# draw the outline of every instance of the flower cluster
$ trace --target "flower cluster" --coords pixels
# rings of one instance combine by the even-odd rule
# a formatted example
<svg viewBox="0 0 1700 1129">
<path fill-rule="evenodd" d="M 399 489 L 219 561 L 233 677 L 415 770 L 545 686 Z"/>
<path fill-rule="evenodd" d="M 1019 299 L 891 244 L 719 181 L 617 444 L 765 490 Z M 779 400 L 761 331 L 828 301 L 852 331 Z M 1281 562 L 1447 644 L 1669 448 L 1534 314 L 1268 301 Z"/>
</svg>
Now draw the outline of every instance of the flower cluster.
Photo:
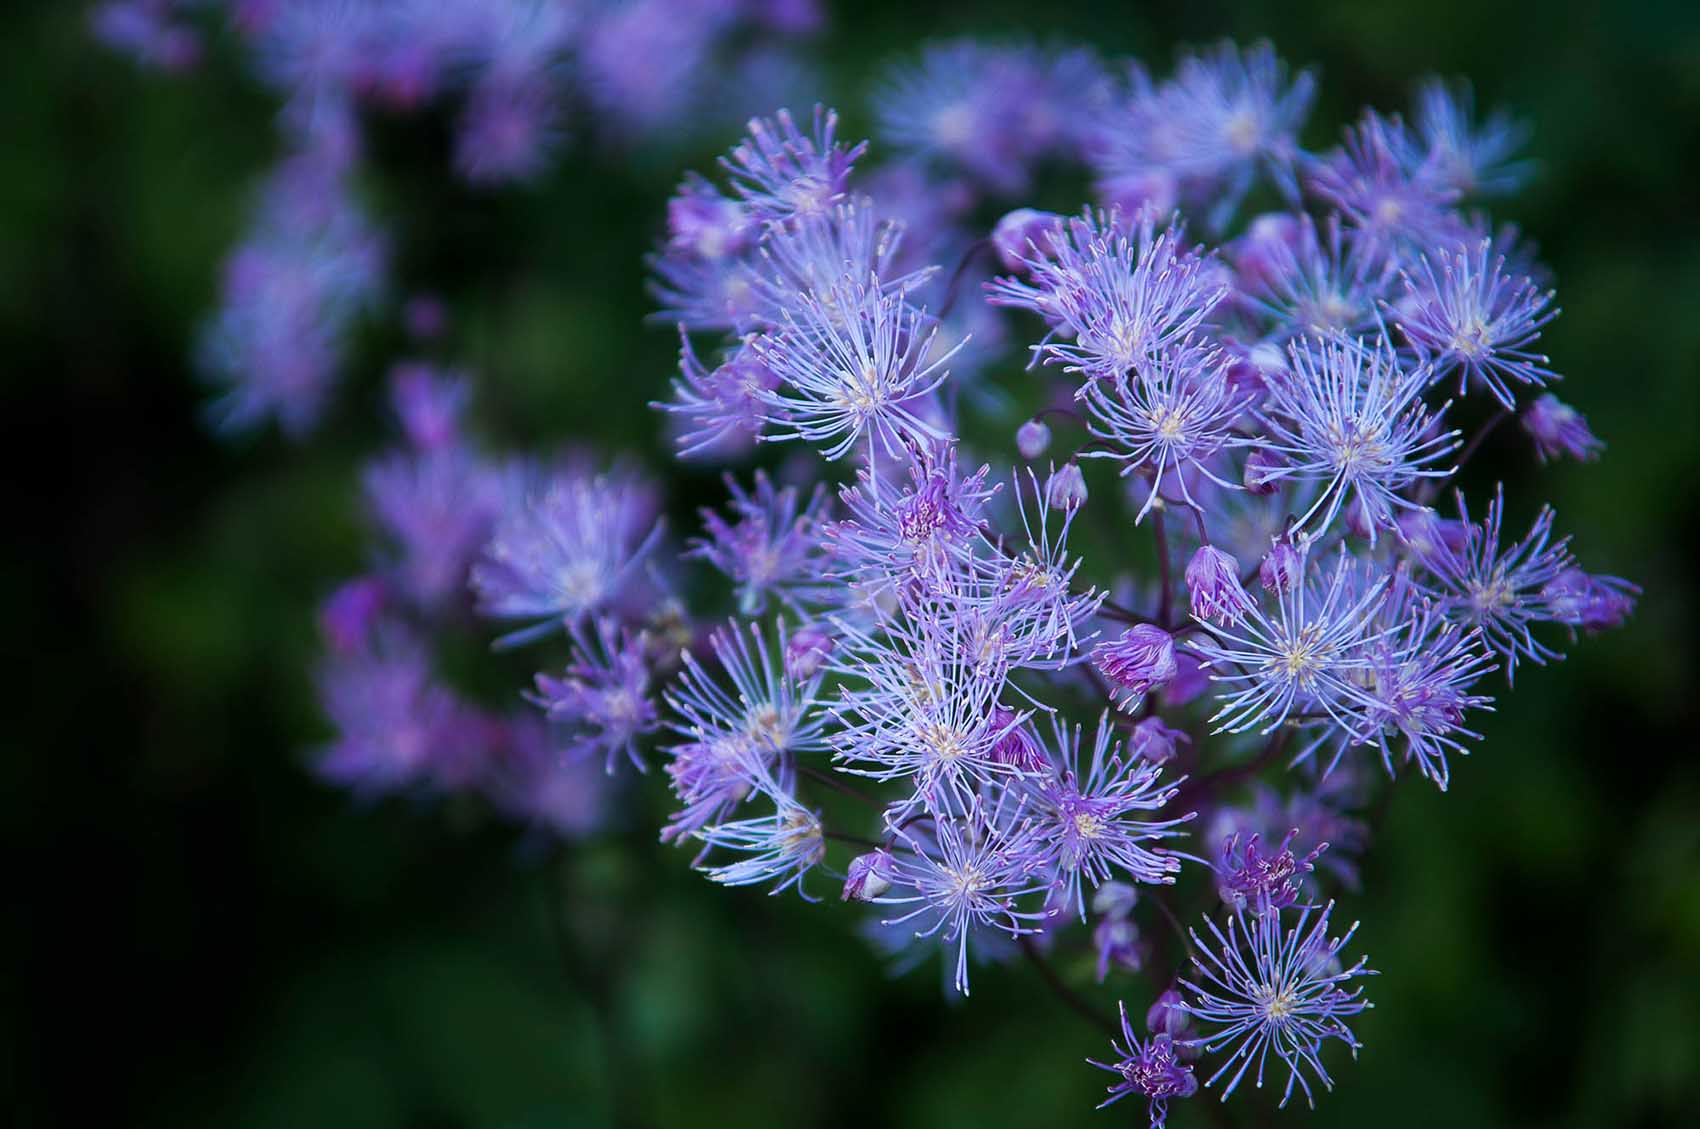
<svg viewBox="0 0 1700 1129">
<path fill-rule="evenodd" d="M 1021 952 L 1043 964 L 1075 922 L 1090 927 L 1098 979 L 1134 973 L 1173 977 L 1138 1034 L 1123 1007 L 1109 1100 L 1140 1094 L 1161 1126 L 1170 1101 L 1284 1072 L 1283 1100 L 1333 1086 L 1325 1045 L 1360 1046 L 1348 1023 L 1369 1005 L 1330 923 L 1329 888 L 1356 889 L 1370 793 L 1410 774 L 1446 788 L 1491 699 L 1486 676 L 1557 656 L 1558 635 L 1619 625 L 1634 607 L 1634 585 L 1582 571 L 1546 509 L 1522 539 L 1508 532 L 1498 491 L 1478 522 L 1459 491 L 1455 518 L 1434 504 L 1506 414 L 1519 413 L 1539 460 L 1594 458 L 1602 447 L 1580 415 L 1545 389 L 1559 378 L 1537 343 L 1557 309 L 1528 250 L 1473 209 L 1521 181 L 1520 129 L 1499 115 L 1477 124 L 1467 86 L 1425 84 L 1411 120 L 1368 112 L 1330 153 L 1300 148 L 1314 84 L 1261 45 L 1185 56 L 1170 79 L 1106 67 L 1087 53 L 953 43 L 892 72 L 876 98 L 880 133 L 899 163 L 866 170 L 872 148 L 843 137 L 834 111 L 753 119 L 716 181 L 692 173 L 679 187 L 653 267 L 656 297 L 685 342 L 667 413 L 683 458 L 748 460 L 772 442 L 814 451 L 784 463 L 785 487 L 730 475 L 731 516 L 710 512 L 694 551 L 732 580 L 740 619 L 712 643 L 731 689 L 690 658 L 673 702 L 669 773 L 681 807 L 666 837 L 703 843 L 697 862 L 714 880 L 798 889 L 847 842 L 842 898 L 872 905 L 887 949 L 943 953 L 950 984 L 967 993 L 971 963 Z M 987 231 L 972 222 L 983 202 L 1017 203 L 1043 164 L 1089 171 L 1100 196 L 1070 218 L 1019 206 Z M 1204 931 L 1188 935 L 1190 972 L 1165 962 L 1168 901 L 1202 888 Z M 1142 580 L 1090 566 L 1081 549 L 1108 547 L 1118 565 L 1143 526 L 1155 564 Z M 1041 402 L 1001 461 L 980 439 L 1015 398 Z M 999 388 L 989 372 L 1025 334 L 1031 375 Z M 1085 471 L 1109 459 L 1127 488 L 1094 495 Z M 1235 223 L 1249 200 L 1267 198 L 1283 208 Z"/>
<path fill-rule="evenodd" d="M 366 489 L 384 551 L 325 605 L 324 699 L 341 736 L 317 763 L 325 777 L 363 793 L 481 791 L 498 810 L 574 835 L 595 823 L 609 782 L 658 763 L 675 805 L 660 833 L 712 881 L 814 899 L 829 879 L 906 964 L 939 954 L 951 989 L 967 994 L 973 964 L 1025 958 L 1086 1011 L 1052 961 L 1090 953 L 1099 979 L 1150 976 L 1144 1038 L 1122 1007 L 1108 1100 L 1141 1095 L 1159 1127 L 1171 1102 L 1273 1072 L 1286 1100 L 1332 1087 L 1333 1041 L 1355 1053 L 1365 967 L 1330 930 L 1334 892 L 1356 890 L 1375 792 L 1416 776 L 1445 790 L 1492 702 L 1490 674 L 1553 660 L 1563 640 L 1620 625 L 1634 610 L 1634 585 L 1583 570 L 1546 508 L 1525 533 L 1459 471 L 1514 413 L 1540 461 L 1597 458 L 1603 444 L 1549 389 L 1560 377 L 1538 345 L 1557 308 L 1531 251 L 1477 209 L 1522 181 L 1521 129 L 1502 115 L 1477 123 L 1467 86 L 1423 85 L 1410 120 L 1369 111 L 1326 153 L 1300 147 L 1315 84 L 1262 45 L 1185 55 L 1167 79 L 1078 50 L 955 42 L 892 69 L 874 96 L 880 148 L 847 134 L 833 109 L 755 116 L 712 174 L 682 177 L 650 261 L 658 319 L 680 336 L 679 368 L 660 410 L 682 460 L 726 466 L 727 505 L 702 509 L 699 536 L 669 540 L 658 490 L 629 465 L 489 458 L 464 435 L 465 382 L 429 366 L 403 365 L 393 381 L 405 446 L 372 464 Z M 304 2 L 231 6 L 299 140 L 237 265 L 209 349 L 232 384 L 227 416 L 309 426 L 352 313 L 383 294 L 383 244 L 346 191 L 359 101 L 465 92 L 460 170 L 475 181 L 525 176 L 542 162 L 561 109 L 558 64 L 569 56 L 600 130 L 671 119 L 733 18 L 784 35 L 814 22 L 808 3 L 642 3 L 573 9 L 542 2 L 360 6 Z M 483 710 L 437 677 L 438 655 L 476 614 L 488 621 L 498 648 L 548 647 L 517 715 Z M 113 4 L 99 24 L 114 42 L 156 42 L 180 15 L 172 5 Z M 1068 217 L 1020 205 L 1040 175 L 1073 173 L 1097 195 Z M 693 616 L 678 593 L 705 591 L 673 561 L 701 562 L 727 598 Z M 407 321 L 428 334 L 442 312 L 414 303 Z"/>
</svg>

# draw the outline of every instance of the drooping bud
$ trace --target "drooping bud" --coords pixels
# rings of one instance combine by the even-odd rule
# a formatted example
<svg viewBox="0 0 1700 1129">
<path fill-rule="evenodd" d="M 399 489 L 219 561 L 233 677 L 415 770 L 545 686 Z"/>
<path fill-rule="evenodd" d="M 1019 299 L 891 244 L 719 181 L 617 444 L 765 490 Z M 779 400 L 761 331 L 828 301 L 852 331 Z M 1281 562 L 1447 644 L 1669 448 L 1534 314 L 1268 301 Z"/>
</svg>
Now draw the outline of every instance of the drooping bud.
<svg viewBox="0 0 1700 1129">
<path fill-rule="evenodd" d="M 993 708 L 991 727 L 1000 734 L 992 744 L 991 756 L 997 762 L 1027 773 L 1039 773 L 1050 769 L 1050 764 L 1025 724 L 1020 721 L 1018 714 L 1001 706 Z"/>
<path fill-rule="evenodd" d="M 1173 638 L 1168 632 L 1153 624 L 1138 624 L 1125 631 L 1118 639 L 1101 643 L 1094 649 L 1093 660 L 1095 666 L 1112 685 L 1118 697 L 1125 702 L 1135 701 L 1152 689 L 1164 685 L 1175 676 L 1178 669 Z"/>
<path fill-rule="evenodd" d="M 797 679 L 804 680 L 811 678 L 818 672 L 835 645 L 834 639 L 819 625 L 807 624 L 798 628 L 787 640 L 784 655 L 785 668 L 788 674 Z"/>
<path fill-rule="evenodd" d="M 1125 918 L 1106 918 L 1097 923 L 1093 935 L 1094 945 L 1098 953 L 1097 978 L 1100 983 L 1105 979 L 1112 965 L 1130 971 L 1139 971 L 1143 964 L 1143 956 L 1137 928 L 1132 921 Z"/>
<path fill-rule="evenodd" d="M 878 849 L 853 858 L 846 869 L 846 878 L 841 895 L 841 900 L 873 901 L 890 889 L 892 883 L 893 861 L 889 851 Z"/>
<path fill-rule="evenodd" d="M 1262 446 L 1253 450 L 1247 458 L 1243 471 L 1242 481 L 1246 490 L 1254 495 L 1265 496 L 1275 493 L 1279 489 L 1286 462 L 1275 452 Z"/>
<path fill-rule="evenodd" d="M 1049 427 L 1040 419 L 1033 418 L 1021 425 L 1016 434 L 1016 443 L 1017 449 L 1022 458 L 1030 461 L 1041 457 L 1049 447 L 1051 436 Z"/>
<path fill-rule="evenodd" d="M 1063 220 L 1057 214 L 1028 208 L 1020 208 L 1010 212 L 1001 218 L 993 229 L 991 240 L 1003 269 L 1019 273 L 1025 269 L 1025 261 L 1039 254 L 1048 253 L 1051 235 Z"/>
<path fill-rule="evenodd" d="M 1169 727 L 1159 718 L 1153 716 L 1143 720 L 1134 726 L 1128 741 L 1128 749 L 1131 754 L 1140 757 L 1153 764 L 1163 764 L 1173 760 L 1177 754 L 1177 743 L 1191 744 L 1191 737 L 1182 730 Z"/>
<path fill-rule="evenodd" d="M 1203 545 L 1195 553 L 1185 571 L 1185 581 L 1190 595 L 1192 615 L 1202 619 L 1215 619 L 1225 623 L 1233 623 L 1255 606 L 1239 581 L 1237 561 L 1230 555 L 1210 545 Z"/>
<path fill-rule="evenodd" d="M 1264 591 L 1277 595 L 1289 592 L 1302 573 L 1303 556 L 1292 542 L 1287 540 L 1277 540 L 1265 555 L 1259 567 L 1259 578 Z"/>
<path fill-rule="evenodd" d="M 1053 509 L 1072 510 L 1084 504 L 1089 496 L 1081 469 L 1075 462 L 1071 461 L 1052 472 L 1046 486 L 1046 497 L 1048 505 Z"/>
<path fill-rule="evenodd" d="M 1172 986 L 1163 991 L 1156 999 L 1148 1010 L 1146 1018 L 1147 1027 L 1154 1034 L 1165 1034 L 1175 1038 L 1181 1035 L 1190 1025 L 1190 1015 L 1186 1009 L 1183 998 L 1177 989 Z"/>
</svg>

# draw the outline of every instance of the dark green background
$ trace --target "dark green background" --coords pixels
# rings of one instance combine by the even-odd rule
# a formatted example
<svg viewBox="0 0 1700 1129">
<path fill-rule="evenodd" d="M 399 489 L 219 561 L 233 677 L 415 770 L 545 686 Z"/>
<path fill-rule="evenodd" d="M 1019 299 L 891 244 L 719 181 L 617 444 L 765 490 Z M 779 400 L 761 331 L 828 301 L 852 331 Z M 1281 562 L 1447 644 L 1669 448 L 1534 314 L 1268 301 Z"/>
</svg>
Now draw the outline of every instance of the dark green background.
<svg viewBox="0 0 1700 1129">
<path fill-rule="evenodd" d="M 351 475 L 380 438 L 381 367 L 397 343 L 369 332 L 325 432 L 308 445 L 214 441 L 198 423 L 203 397 L 183 361 L 255 177 L 272 156 L 271 107 L 220 46 L 206 73 L 184 82 L 143 74 L 87 44 L 76 4 L 8 15 L 0 49 L 0 311 L 9 520 L 10 779 L 3 792 L 9 913 L 6 1102 L 21 1124 L 380 1126 L 829 1125 L 1019 1126 L 1140 1124 L 1135 1102 L 1094 1115 L 1101 1041 L 1021 971 L 977 974 L 971 1005 L 943 1002 L 932 971 L 889 982 L 841 908 L 713 889 L 654 841 L 655 779 L 631 826 L 561 860 L 468 810 L 393 803 L 363 811 L 302 772 L 303 751 L 326 736 L 307 681 L 314 600 L 365 559 Z M 1521 222 L 1556 271 L 1564 313 L 1545 335 L 1571 399 L 1612 446 L 1602 463 L 1536 470 L 1517 448 L 1476 470 L 1505 476 L 1516 516 L 1550 496 L 1590 567 L 1636 577 L 1647 592 L 1634 624 L 1520 680 L 1444 797 L 1419 784 L 1402 789 L 1367 864 L 1367 892 L 1346 907 L 1378 969 L 1360 1063 L 1339 1062 L 1337 1092 L 1276 1122 L 1318 1125 L 1693 1125 L 1700 1089 L 1700 781 L 1693 758 L 1696 616 L 1692 573 L 1700 355 L 1700 5 L 1338 1 L 1273 5 L 1193 3 L 1158 14 L 1119 4 L 844 4 L 822 48 L 853 133 L 867 126 L 856 100 L 877 62 L 932 35 L 1001 30 L 1077 39 L 1165 64 L 1176 43 L 1270 35 L 1287 59 L 1321 66 L 1322 93 L 1308 139 L 1318 145 L 1362 103 L 1396 106 L 1421 73 L 1463 74 L 1532 121 L 1541 178 L 1499 215 Z M 614 158 L 579 148 L 537 189 L 474 196 L 446 183 L 438 128 L 389 124 L 379 130 L 370 192 L 399 234 L 402 278 L 442 290 L 457 307 L 456 353 L 478 369 L 489 430 L 532 445 L 577 436 L 659 460 L 658 422 L 642 404 L 664 386 L 674 342 L 642 325 L 641 261 L 677 172 L 715 148 Z M 1195 1102 L 1181 1104 L 1175 1125 L 1209 1125 Z M 1263 1105 L 1249 1100 L 1237 1123 L 1261 1123 Z M 686 498 L 708 492 L 701 475 L 678 484 Z"/>
</svg>

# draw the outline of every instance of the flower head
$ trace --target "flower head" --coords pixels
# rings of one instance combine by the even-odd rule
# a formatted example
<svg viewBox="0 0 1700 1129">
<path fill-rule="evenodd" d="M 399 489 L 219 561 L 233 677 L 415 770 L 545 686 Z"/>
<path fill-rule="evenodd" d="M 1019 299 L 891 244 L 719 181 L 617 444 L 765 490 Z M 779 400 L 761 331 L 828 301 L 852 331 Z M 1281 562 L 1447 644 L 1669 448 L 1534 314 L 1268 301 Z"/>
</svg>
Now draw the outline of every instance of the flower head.
<svg viewBox="0 0 1700 1129">
<path fill-rule="evenodd" d="M 1313 914 L 1311 907 L 1301 908 L 1291 929 L 1283 929 L 1284 914 L 1278 911 L 1246 917 L 1240 912 L 1230 918 L 1226 932 L 1207 919 L 1214 948 L 1192 930 L 1196 951 L 1191 960 L 1203 984 L 1182 978 L 1181 984 L 1193 994 L 1186 1007 L 1201 1033 L 1183 1043 L 1212 1053 L 1234 1048 L 1206 1083 L 1208 1087 L 1227 1076 L 1222 1100 L 1230 1096 L 1254 1061 L 1258 1086 L 1270 1053 L 1289 1071 L 1281 1103 L 1284 1107 L 1297 1086 L 1313 1106 L 1312 1078 L 1331 1090 L 1333 1081 L 1319 1058 L 1325 1040 L 1337 1039 L 1356 1052 L 1359 1044 L 1344 1021 L 1372 1006 L 1352 980 L 1371 974 L 1362 960 L 1346 968 L 1337 955 L 1351 939 L 1356 924 L 1338 939 L 1327 937 L 1332 902 Z"/>
<path fill-rule="evenodd" d="M 1089 1064 L 1119 1075 L 1119 1080 L 1108 1088 L 1110 1097 L 1097 1108 L 1104 1108 L 1131 1094 L 1143 1095 L 1150 1104 L 1150 1129 L 1163 1129 L 1166 1123 L 1167 1103 L 1171 1098 L 1188 1098 L 1196 1092 L 1198 1083 L 1191 1069 L 1179 1059 L 1179 1048 L 1171 1034 L 1162 1031 L 1143 1042 L 1134 1033 L 1124 1003 L 1118 1003 L 1123 1041 L 1111 1043 L 1117 1059 L 1111 1064 L 1088 1059 Z"/>
</svg>

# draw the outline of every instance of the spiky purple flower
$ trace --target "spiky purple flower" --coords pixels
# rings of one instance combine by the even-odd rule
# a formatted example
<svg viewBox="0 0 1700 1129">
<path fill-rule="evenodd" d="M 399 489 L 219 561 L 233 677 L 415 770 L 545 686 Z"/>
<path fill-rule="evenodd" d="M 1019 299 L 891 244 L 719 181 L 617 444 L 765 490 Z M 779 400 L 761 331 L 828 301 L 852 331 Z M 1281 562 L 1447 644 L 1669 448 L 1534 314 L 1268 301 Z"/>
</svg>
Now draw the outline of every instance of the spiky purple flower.
<svg viewBox="0 0 1700 1129">
<path fill-rule="evenodd" d="M 1521 425 L 1534 441 L 1537 456 L 1543 463 L 1556 458 L 1566 457 L 1579 461 L 1590 461 L 1597 458 L 1604 445 L 1591 431 L 1585 418 L 1574 409 L 1549 393 L 1541 396 L 1525 408 L 1520 417 Z"/>
<path fill-rule="evenodd" d="M 1313 916 L 1312 907 L 1301 908 L 1292 927 L 1283 931 L 1281 912 L 1254 915 L 1248 922 L 1243 912 L 1230 917 L 1226 932 L 1206 918 L 1215 948 L 1191 931 L 1196 949 L 1191 959 L 1203 984 L 1182 978 L 1181 984 L 1193 994 L 1186 1008 L 1202 1031 L 1184 1043 L 1212 1053 L 1234 1048 L 1204 1086 L 1228 1077 L 1221 1099 L 1226 1100 L 1255 1061 L 1259 1088 L 1271 1053 L 1289 1072 L 1281 1103 L 1284 1107 L 1297 1086 L 1312 1106 L 1311 1077 L 1330 1090 L 1333 1082 L 1319 1056 L 1326 1039 L 1340 1040 L 1355 1052 L 1360 1045 L 1344 1021 L 1372 1006 L 1352 980 L 1372 974 L 1362 959 L 1346 968 L 1338 955 L 1356 931 L 1356 923 L 1340 938 L 1327 937 L 1332 901 Z"/>
<path fill-rule="evenodd" d="M 1408 298 L 1396 310 L 1397 324 L 1408 341 L 1430 360 L 1436 381 L 1457 372 L 1460 396 L 1474 383 L 1483 387 L 1506 409 L 1515 407 L 1512 384 L 1539 387 L 1556 378 L 1545 355 L 1530 351 L 1543 327 L 1560 312 L 1551 306 L 1553 291 L 1540 289 L 1532 279 L 1509 272 L 1505 255 L 1489 238 L 1467 247 L 1438 251 L 1421 259 L 1415 273 L 1403 276 Z"/>
<path fill-rule="evenodd" d="M 1119 1002 L 1122 1042 L 1111 1042 L 1117 1060 L 1111 1064 L 1088 1059 L 1089 1064 L 1121 1076 L 1119 1081 L 1108 1087 L 1110 1097 L 1097 1107 L 1101 1109 L 1131 1094 L 1143 1096 L 1149 1101 L 1150 1129 L 1165 1129 L 1168 1103 L 1171 1099 L 1192 1097 L 1199 1086 L 1191 1068 L 1180 1061 L 1176 1042 L 1171 1034 L 1161 1031 L 1144 1042 L 1134 1034 L 1124 1003 Z"/>
</svg>

